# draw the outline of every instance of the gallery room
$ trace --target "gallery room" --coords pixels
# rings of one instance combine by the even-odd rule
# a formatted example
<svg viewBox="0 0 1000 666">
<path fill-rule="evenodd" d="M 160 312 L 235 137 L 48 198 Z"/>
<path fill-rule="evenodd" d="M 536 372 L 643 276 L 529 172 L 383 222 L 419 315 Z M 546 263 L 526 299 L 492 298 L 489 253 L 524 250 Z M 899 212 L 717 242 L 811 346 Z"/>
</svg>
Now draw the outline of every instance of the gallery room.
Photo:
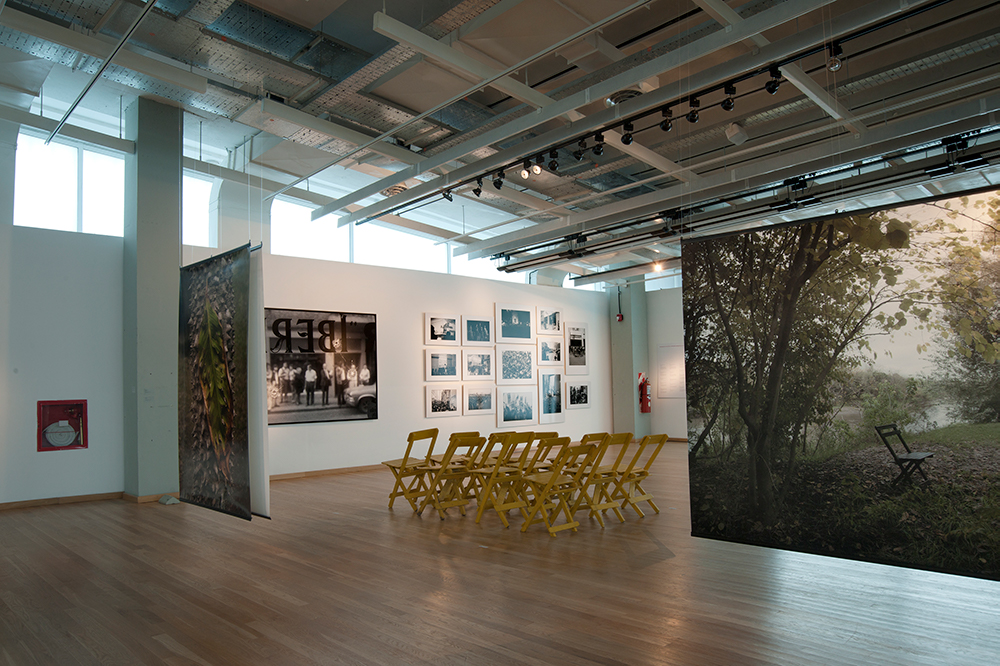
<svg viewBox="0 0 1000 666">
<path fill-rule="evenodd" d="M 985 0 L 464 0 L 0 0 L 0 664 L 993 664 L 1000 648 L 1000 6 Z"/>
</svg>

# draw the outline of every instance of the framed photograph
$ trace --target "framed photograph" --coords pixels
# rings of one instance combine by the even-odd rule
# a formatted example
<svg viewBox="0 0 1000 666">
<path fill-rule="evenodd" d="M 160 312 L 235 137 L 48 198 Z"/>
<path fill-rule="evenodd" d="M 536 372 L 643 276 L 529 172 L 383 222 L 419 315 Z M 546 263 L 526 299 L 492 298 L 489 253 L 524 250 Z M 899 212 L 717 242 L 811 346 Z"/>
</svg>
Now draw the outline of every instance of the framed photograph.
<svg viewBox="0 0 1000 666">
<path fill-rule="evenodd" d="M 557 335 L 561 336 L 563 332 L 562 323 L 562 315 L 561 311 L 550 307 L 538 306 L 536 314 L 536 329 L 538 335 Z"/>
<path fill-rule="evenodd" d="M 566 363 L 565 370 L 567 375 L 584 375 L 589 374 L 588 355 L 588 328 L 586 323 L 567 323 L 565 325 L 565 353 Z"/>
<path fill-rule="evenodd" d="M 462 351 L 462 372 L 464 381 L 493 381 L 495 378 L 495 359 L 493 350 L 466 349 Z"/>
<path fill-rule="evenodd" d="M 494 343 L 493 328 L 493 319 L 489 317 L 462 316 L 462 344 L 465 346 L 492 346 Z"/>
<path fill-rule="evenodd" d="M 589 382 L 583 382 L 570 380 L 566 382 L 566 409 L 582 409 L 589 408 L 590 404 L 589 399 Z"/>
<path fill-rule="evenodd" d="M 425 349 L 425 381 L 456 381 L 460 379 L 459 362 L 460 350 L 436 349 Z"/>
<path fill-rule="evenodd" d="M 37 451 L 52 451 L 88 448 L 87 427 L 87 400 L 54 400 L 54 401 L 37 401 Z"/>
<path fill-rule="evenodd" d="M 426 406 L 425 417 L 432 418 L 461 415 L 460 396 L 462 390 L 459 384 L 425 386 Z"/>
<path fill-rule="evenodd" d="M 268 425 L 371 419 L 378 418 L 376 314 L 277 309 L 265 308 L 265 332 L 267 348 Z"/>
<path fill-rule="evenodd" d="M 538 382 L 539 398 L 539 409 L 538 420 L 539 424 L 561 423 L 565 421 L 565 414 L 563 408 L 563 387 L 562 383 L 563 377 L 561 372 L 547 372 L 540 369 Z"/>
<path fill-rule="evenodd" d="M 497 426 L 498 428 L 511 427 L 517 427 L 537 424 L 537 386 L 526 386 L 498 387 Z"/>
<path fill-rule="evenodd" d="M 537 362 L 539 366 L 563 366 L 563 337 L 557 337 L 539 336 L 537 340 L 538 354 L 538 358 Z"/>
<path fill-rule="evenodd" d="M 534 308 L 498 304 L 494 305 L 496 309 L 496 324 L 497 328 L 496 339 L 497 343 L 526 343 L 535 344 L 535 331 L 532 320 L 534 312 Z"/>
<path fill-rule="evenodd" d="M 535 384 L 534 360 L 535 350 L 534 346 L 514 345 L 496 345 L 496 355 L 498 366 L 497 384 L 503 385 L 518 384 Z"/>
<path fill-rule="evenodd" d="M 495 405 L 496 399 L 496 387 L 491 385 L 465 385 L 463 389 L 464 393 L 463 408 L 463 415 L 495 414 L 496 409 Z"/>
<path fill-rule="evenodd" d="M 424 313 L 424 344 L 440 346 L 460 346 L 459 332 L 460 326 L 460 319 L 458 315 Z"/>
</svg>

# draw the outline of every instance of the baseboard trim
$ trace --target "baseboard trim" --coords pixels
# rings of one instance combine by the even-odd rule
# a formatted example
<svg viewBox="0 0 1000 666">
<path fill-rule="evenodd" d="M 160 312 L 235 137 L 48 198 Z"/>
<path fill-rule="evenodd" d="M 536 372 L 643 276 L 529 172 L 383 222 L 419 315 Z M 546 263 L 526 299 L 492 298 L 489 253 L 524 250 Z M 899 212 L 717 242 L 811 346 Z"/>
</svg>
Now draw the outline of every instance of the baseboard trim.
<svg viewBox="0 0 1000 666">
<path fill-rule="evenodd" d="M 366 465 L 364 466 L 337 468 L 291 473 L 271 475 L 269 480 L 274 481 L 305 478 L 312 477 L 337 475 L 371 471 L 381 469 L 382 465 Z"/>
<path fill-rule="evenodd" d="M 143 503 L 148 503 L 157 502 L 162 495 L 169 495 L 176 498 L 179 498 L 179 492 L 172 492 L 170 493 L 159 493 L 150 495 L 138 496 L 127 493 L 122 493 L 122 498 L 130 502 L 142 504 Z"/>
<path fill-rule="evenodd" d="M 121 499 L 125 493 L 120 492 L 115 492 L 50 498 L 3 503 L 0 503 L 0 511 L 15 509 L 54 505 L 69 504 L 84 502 L 117 499 Z"/>
</svg>

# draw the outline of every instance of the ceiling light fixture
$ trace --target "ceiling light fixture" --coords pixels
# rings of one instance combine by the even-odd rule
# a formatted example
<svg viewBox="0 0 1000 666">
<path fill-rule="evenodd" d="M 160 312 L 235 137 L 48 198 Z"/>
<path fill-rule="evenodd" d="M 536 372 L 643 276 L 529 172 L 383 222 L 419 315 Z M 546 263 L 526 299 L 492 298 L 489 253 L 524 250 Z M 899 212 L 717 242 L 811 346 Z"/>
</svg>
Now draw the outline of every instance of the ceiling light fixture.
<svg viewBox="0 0 1000 666">
<path fill-rule="evenodd" d="M 630 122 L 626 122 L 623 126 L 624 133 L 621 139 L 622 144 L 626 145 L 630 145 L 633 143 L 634 139 L 632 132 L 634 131 L 634 125 Z"/>
<path fill-rule="evenodd" d="M 837 72 L 842 68 L 843 62 L 839 56 L 843 55 L 842 47 L 837 43 L 832 43 L 829 47 L 829 54 L 830 56 L 827 62 L 827 69 L 831 72 Z"/>
<path fill-rule="evenodd" d="M 526 179 L 530 176 L 531 163 L 529 159 L 525 159 L 523 163 L 523 167 L 521 171 L 520 170 L 520 175 L 522 179 Z"/>
<path fill-rule="evenodd" d="M 672 110 L 668 107 L 662 110 L 663 119 L 660 123 L 659 126 L 662 131 L 667 132 L 671 131 L 673 126 L 672 121 Z"/>
<path fill-rule="evenodd" d="M 449 202 L 453 202 L 453 196 L 451 192 L 447 190 L 443 192 L 442 193 L 443 198 Z"/>
<path fill-rule="evenodd" d="M 779 90 L 781 75 L 780 70 L 776 67 L 771 67 L 769 71 L 771 78 L 765 85 L 765 89 L 769 94 L 774 95 Z"/>
<path fill-rule="evenodd" d="M 472 190 L 473 193 L 478 199 L 482 193 L 483 181 L 482 176 L 476 179 L 477 187 Z"/>
<path fill-rule="evenodd" d="M 735 107 L 735 102 L 734 97 L 736 93 L 735 85 L 730 84 L 726 84 L 724 91 L 727 97 L 721 104 L 721 108 L 726 111 L 729 112 L 733 111 Z"/>
<path fill-rule="evenodd" d="M 594 137 L 595 145 L 592 150 L 592 151 L 595 156 L 599 156 L 603 155 L 604 136 L 601 132 L 597 132 Z"/>
<path fill-rule="evenodd" d="M 690 123 L 694 124 L 699 121 L 699 113 L 697 109 L 700 107 L 700 101 L 696 98 L 692 97 L 689 102 L 690 106 L 690 111 L 686 114 L 686 118 Z"/>
<path fill-rule="evenodd" d="M 534 175 L 538 175 L 542 172 L 542 168 L 539 164 L 536 164 L 532 165 L 531 170 Z"/>
<path fill-rule="evenodd" d="M 498 190 L 502 189 L 504 181 L 505 175 L 503 171 L 498 171 L 493 181 L 494 187 Z"/>
<path fill-rule="evenodd" d="M 550 161 L 548 164 L 549 169 L 553 172 L 557 170 L 559 165 L 557 160 L 558 156 L 558 152 L 557 149 L 552 149 L 549 153 Z"/>
</svg>

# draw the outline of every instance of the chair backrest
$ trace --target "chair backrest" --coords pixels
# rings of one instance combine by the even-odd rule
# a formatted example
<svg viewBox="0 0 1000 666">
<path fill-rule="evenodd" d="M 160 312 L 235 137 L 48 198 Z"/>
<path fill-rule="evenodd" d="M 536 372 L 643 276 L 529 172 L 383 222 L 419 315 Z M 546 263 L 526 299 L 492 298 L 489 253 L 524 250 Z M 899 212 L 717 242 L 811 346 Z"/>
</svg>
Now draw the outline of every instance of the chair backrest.
<svg viewBox="0 0 1000 666">
<path fill-rule="evenodd" d="M 644 474 L 648 475 L 652 465 L 658 456 L 668 439 L 667 434 L 660 434 L 658 435 L 648 435 L 644 437 L 641 444 L 643 449 L 649 450 L 649 447 L 654 447 L 646 459 L 643 465 L 642 470 Z"/>
<path fill-rule="evenodd" d="M 477 456 L 475 462 L 478 467 L 492 466 L 490 459 L 494 452 L 499 450 L 498 457 L 503 457 L 503 444 L 509 440 L 512 433 L 508 432 L 502 433 L 492 433 L 489 437 Z"/>
<path fill-rule="evenodd" d="M 609 449 L 615 446 L 619 446 L 620 448 L 612 467 L 616 472 L 620 470 L 622 463 L 634 437 L 632 432 L 624 432 L 620 433 L 615 433 L 610 436 L 607 449 Z"/>
<path fill-rule="evenodd" d="M 408 435 L 406 452 L 402 458 L 404 467 L 407 460 L 411 457 L 418 458 L 422 457 L 426 463 L 432 454 L 439 431 L 438 427 L 412 432 Z M 421 451 L 423 447 L 419 445 L 414 449 L 415 444 L 424 442 L 426 440 L 426 451 L 424 451 L 422 456 L 418 455 Z"/>
<path fill-rule="evenodd" d="M 517 432 L 511 433 L 511 439 L 515 444 L 515 450 L 510 454 L 516 457 L 516 463 L 519 468 L 523 469 L 530 455 L 532 448 L 531 444 L 534 439 L 534 432 L 529 431 L 525 432 Z M 522 447 L 518 451 L 516 447 Z"/>
<path fill-rule="evenodd" d="M 572 477 L 574 485 L 579 485 L 582 478 L 588 473 L 590 464 L 597 452 L 597 446 L 593 444 L 585 444 L 571 445 L 569 436 L 552 440 L 554 446 L 561 446 L 560 451 L 550 469 L 554 478 L 564 474 Z"/>
<path fill-rule="evenodd" d="M 667 435 L 647 435 L 642 438 L 629 461 L 628 465 L 623 469 L 616 467 L 617 473 L 622 476 L 636 478 L 648 475 L 649 470 L 666 441 Z M 655 447 L 643 464 L 640 464 L 640 460 L 649 446 Z"/>
<path fill-rule="evenodd" d="M 898 460 L 898 455 L 890 443 L 889 438 L 894 436 L 898 438 L 904 449 L 908 453 L 912 453 L 907 445 L 897 424 L 896 423 L 879 426 L 875 426 L 876 431 L 882 441 L 890 452 L 894 460 Z"/>
<path fill-rule="evenodd" d="M 452 466 L 452 463 L 460 458 L 467 461 L 472 459 L 475 454 L 485 443 L 487 438 L 476 436 L 457 437 L 453 435 L 450 439 L 446 452 L 440 461 L 440 467 L 444 469 Z"/>
</svg>

